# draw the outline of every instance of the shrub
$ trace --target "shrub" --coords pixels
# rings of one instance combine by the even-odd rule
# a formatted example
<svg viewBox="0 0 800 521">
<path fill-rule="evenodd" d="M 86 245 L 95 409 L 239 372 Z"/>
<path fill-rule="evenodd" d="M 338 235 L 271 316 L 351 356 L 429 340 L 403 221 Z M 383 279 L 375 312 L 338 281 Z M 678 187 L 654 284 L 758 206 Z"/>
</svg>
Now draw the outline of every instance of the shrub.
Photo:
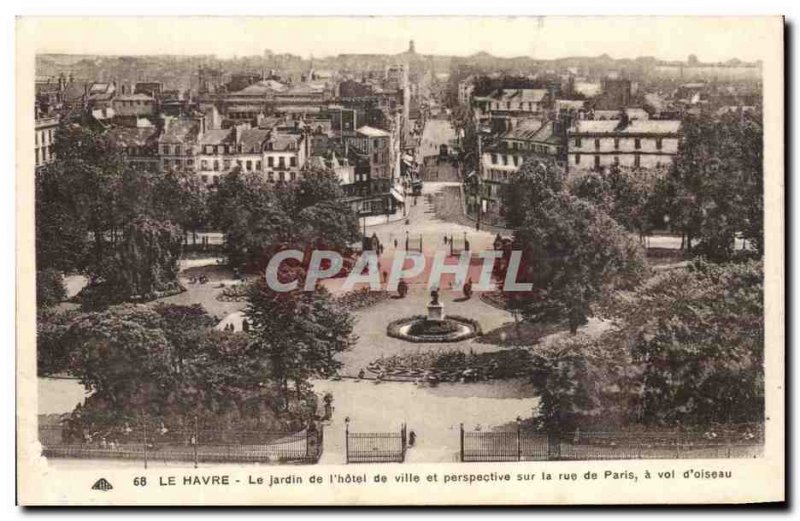
<svg viewBox="0 0 800 521">
<path fill-rule="evenodd" d="M 41 308 L 49 307 L 66 300 L 67 294 L 62 275 L 57 269 L 45 269 L 37 271 L 36 276 L 36 290 L 37 306 Z"/>
</svg>

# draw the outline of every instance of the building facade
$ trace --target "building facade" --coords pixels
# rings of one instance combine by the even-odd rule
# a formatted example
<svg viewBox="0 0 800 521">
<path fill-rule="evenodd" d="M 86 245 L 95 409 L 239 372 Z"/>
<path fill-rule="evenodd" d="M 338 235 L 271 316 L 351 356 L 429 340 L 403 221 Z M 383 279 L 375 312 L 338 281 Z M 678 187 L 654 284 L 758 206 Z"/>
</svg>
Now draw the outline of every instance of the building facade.
<svg viewBox="0 0 800 521">
<path fill-rule="evenodd" d="M 619 120 L 578 120 L 568 129 L 567 144 L 568 171 L 578 173 L 584 171 L 597 170 L 614 165 L 633 168 L 664 168 L 670 165 L 678 151 L 679 135 L 681 122 L 677 120 L 631 120 L 624 118 Z"/>
<path fill-rule="evenodd" d="M 56 132 L 60 119 L 56 116 L 40 116 L 35 119 L 35 166 L 38 168 L 52 162 L 54 158 L 53 146 L 55 142 Z"/>
</svg>

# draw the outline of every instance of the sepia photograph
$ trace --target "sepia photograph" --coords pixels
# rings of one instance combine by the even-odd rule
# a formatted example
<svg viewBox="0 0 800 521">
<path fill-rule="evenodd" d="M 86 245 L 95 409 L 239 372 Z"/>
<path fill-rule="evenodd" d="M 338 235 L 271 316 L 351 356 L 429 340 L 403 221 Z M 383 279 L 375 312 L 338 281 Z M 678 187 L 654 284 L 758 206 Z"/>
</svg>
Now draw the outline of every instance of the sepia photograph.
<svg viewBox="0 0 800 521">
<path fill-rule="evenodd" d="M 783 499 L 783 286 L 783 19 L 779 17 L 390 17 L 186 18 L 21 17 L 17 22 L 17 148 L 27 159 L 17 163 L 17 448 L 20 503 L 31 504 L 449 504 L 744 502 Z M 50 493 L 25 482 L 46 472 L 59 478 Z"/>
</svg>

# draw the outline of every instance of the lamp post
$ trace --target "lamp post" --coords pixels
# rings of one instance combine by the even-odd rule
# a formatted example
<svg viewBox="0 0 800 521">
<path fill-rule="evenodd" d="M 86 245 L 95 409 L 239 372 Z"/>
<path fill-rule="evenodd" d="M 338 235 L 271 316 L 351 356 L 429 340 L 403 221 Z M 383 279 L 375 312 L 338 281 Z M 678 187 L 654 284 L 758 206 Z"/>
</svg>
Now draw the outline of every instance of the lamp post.
<svg viewBox="0 0 800 521">
<path fill-rule="evenodd" d="M 476 229 L 478 232 L 480 229 L 481 217 L 483 209 L 482 200 L 482 137 L 480 127 L 480 121 L 476 112 L 476 126 L 477 148 L 477 178 L 476 182 L 477 194 L 477 202 L 478 206 L 477 210 Z"/>
<path fill-rule="evenodd" d="M 349 463 L 349 426 L 350 420 L 349 416 L 345 418 L 345 422 L 346 454 L 346 463 Z"/>
</svg>

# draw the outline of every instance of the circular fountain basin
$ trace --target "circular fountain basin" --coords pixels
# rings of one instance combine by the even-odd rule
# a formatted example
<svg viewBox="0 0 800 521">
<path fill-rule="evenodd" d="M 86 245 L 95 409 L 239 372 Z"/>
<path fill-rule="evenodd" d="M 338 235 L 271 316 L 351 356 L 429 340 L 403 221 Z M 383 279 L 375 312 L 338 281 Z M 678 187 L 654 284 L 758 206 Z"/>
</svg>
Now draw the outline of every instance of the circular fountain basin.
<svg viewBox="0 0 800 521">
<path fill-rule="evenodd" d="M 415 343 L 434 343 L 459 342 L 482 334 L 480 326 L 476 320 L 454 315 L 445 316 L 442 320 L 432 320 L 422 314 L 393 321 L 387 326 L 387 336 Z"/>
</svg>

